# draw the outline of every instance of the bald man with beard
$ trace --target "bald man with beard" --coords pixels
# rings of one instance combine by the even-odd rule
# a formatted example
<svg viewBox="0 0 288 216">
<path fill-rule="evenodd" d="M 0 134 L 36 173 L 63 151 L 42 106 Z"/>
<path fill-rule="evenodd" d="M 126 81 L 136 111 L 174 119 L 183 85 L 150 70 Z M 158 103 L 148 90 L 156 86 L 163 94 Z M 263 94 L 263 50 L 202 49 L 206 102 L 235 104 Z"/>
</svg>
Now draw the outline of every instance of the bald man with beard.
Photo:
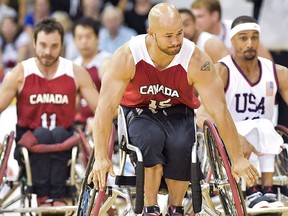
<svg viewBox="0 0 288 216">
<path fill-rule="evenodd" d="M 169 215 L 183 215 L 182 201 L 189 185 L 190 178 L 191 150 L 195 139 L 194 116 L 193 110 L 199 107 L 200 103 L 194 93 L 194 88 L 197 90 L 208 113 L 214 117 L 220 134 L 224 141 L 232 162 L 232 172 L 237 181 L 241 175 L 248 185 L 253 185 L 258 177 L 258 172 L 243 155 L 241 151 L 238 134 L 230 114 L 227 109 L 223 87 L 223 83 L 215 71 L 212 61 L 207 54 L 196 47 L 194 43 L 184 38 L 184 32 L 181 17 L 175 6 L 170 3 L 159 3 L 152 8 L 148 17 L 149 25 L 148 34 L 140 35 L 133 38 L 114 53 L 110 62 L 107 66 L 102 82 L 100 97 L 95 115 L 93 133 L 95 145 L 95 162 L 87 182 L 93 182 L 96 189 L 104 190 L 107 172 L 114 176 L 113 166 L 108 157 L 108 143 L 111 132 L 111 126 L 113 119 L 113 115 L 119 104 L 123 107 L 125 113 L 134 118 L 128 118 L 128 131 L 131 144 L 137 146 L 143 154 L 144 168 L 144 206 L 143 215 L 161 215 L 157 202 L 157 195 L 162 177 L 164 178 L 169 192 Z"/>
</svg>

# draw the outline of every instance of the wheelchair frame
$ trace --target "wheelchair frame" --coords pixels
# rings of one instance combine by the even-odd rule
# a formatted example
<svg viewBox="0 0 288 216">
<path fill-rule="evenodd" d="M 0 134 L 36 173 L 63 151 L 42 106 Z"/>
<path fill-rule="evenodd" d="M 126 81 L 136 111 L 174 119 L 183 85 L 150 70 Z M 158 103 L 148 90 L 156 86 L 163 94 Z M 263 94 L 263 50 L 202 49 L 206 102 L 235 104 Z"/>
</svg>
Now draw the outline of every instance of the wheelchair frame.
<svg viewBox="0 0 288 216">
<path fill-rule="evenodd" d="M 71 215 L 77 210 L 76 204 L 78 200 L 76 199 L 79 197 L 78 190 L 82 181 L 82 179 L 80 180 L 78 175 L 76 171 L 76 164 L 78 152 L 78 146 L 74 146 L 72 149 L 71 159 L 68 162 L 67 166 L 70 166 L 70 176 L 66 183 L 67 187 L 71 190 L 71 199 L 68 200 L 71 205 L 58 207 L 57 206 L 45 207 L 32 207 L 32 179 L 31 168 L 29 158 L 29 152 L 25 147 L 21 147 L 21 152 L 23 160 L 24 165 L 20 167 L 16 180 L 11 180 L 7 179 L 6 175 L 8 164 L 8 159 L 10 155 L 11 150 L 14 139 L 14 134 L 13 130 L 10 134 L 5 136 L 3 144 L 3 147 L 0 151 L 0 192 L 4 187 L 8 188 L 8 191 L 4 193 L 2 198 L 0 200 L 0 214 L 13 213 L 18 213 L 22 216 L 29 215 L 34 215 L 34 213 L 40 216 L 44 213 L 54 214 L 55 213 L 62 213 L 66 215 Z M 80 143 L 84 148 L 88 145 L 86 141 L 82 131 L 77 131 L 80 137 Z M 18 188 L 20 188 L 20 195 L 19 193 Z M 25 176 L 23 176 L 23 172 L 25 172 Z M 20 202 L 20 205 L 17 203 Z"/>
<path fill-rule="evenodd" d="M 140 150 L 129 143 L 125 117 L 121 105 L 118 110 L 118 137 L 120 149 L 119 150 L 120 165 L 119 172 L 115 179 L 115 186 L 107 185 L 104 191 L 98 191 L 94 189 L 92 183 L 88 184 L 87 179 L 94 162 L 94 157 L 91 155 L 81 189 L 77 212 L 77 216 L 101 216 L 106 214 L 113 206 L 117 205 L 117 199 L 125 200 L 126 204 L 125 210 L 120 215 L 130 215 L 141 214 L 144 202 L 144 174 L 143 159 Z M 200 197 L 197 201 L 190 199 L 184 209 L 186 209 L 185 215 L 221 215 L 225 214 L 232 215 L 246 215 L 246 209 L 242 193 L 232 176 L 230 162 L 224 145 L 218 134 L 217 130 L 213 124 L 209 121 L 205 121 L 204 126 L 204 131 L 207 148 L 209 152 L 208 157 L 213 168 L 214 181 L 208 183 L 203 180 L 200 181 Z M 127 155 L 131 156 L 132 153 L 137 155 L 136 171 L 137 175 L 133 176 L 123 176 Z M 200 165 L 197 158 L 198 138 L 194 144 L 191 157 L 194 165 L 200 169 Z M 222 204 L 216 208 L 210 196 L 212 190 L 217 190 Z M 113 152 L 114 143 L 110 142 L 109 147 L 109 152 Z M 187 192 L 188 199 L 193 196 L 193 192 Z M 195 214 L 192 209 L 197 209 Z M 190 184 L 191 188 L 196 185 Z M 192 177 L 191 182 L 194 182 Z"/>
</svg>

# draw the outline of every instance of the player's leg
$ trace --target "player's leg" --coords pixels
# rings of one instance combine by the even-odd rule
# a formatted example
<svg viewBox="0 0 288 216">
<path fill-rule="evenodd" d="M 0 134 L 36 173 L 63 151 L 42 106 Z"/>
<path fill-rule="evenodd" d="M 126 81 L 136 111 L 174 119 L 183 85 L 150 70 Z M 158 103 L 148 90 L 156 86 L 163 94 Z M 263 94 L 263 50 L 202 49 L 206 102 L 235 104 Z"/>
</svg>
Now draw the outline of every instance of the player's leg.
<svg viewBox="0 0 288 216">
<path fill-rule="evenodd" d="M 190 173 L 191 167 L 191 153 L 195 138 L 194 120 L 193 113 L 179 113 L 168 116 L 164 119 L 166 119 L 163 124 L 167 137 L 164 152 L 165 150 L 166 162 L 164 169 L 164 175 L 166 183 L 168 187 L 169 195 L 169 203 L 168 214 L 173 216 L 176 212 L 180 215 L 184 215 L 184 209 L 182 205 L 184 196 L 187 192 L 192 173 Z M 195 170 L 191 172 L 198 172 Z"/>
<path fill-rule="evenodd" d="M 128 123 L 128 131 L 131 144 L 139 148 L 143 156 L 145 177 L 144 182 L 144 192 L 145 190 L 144 199 L 144 215 L 151 213 L 155 213 L 160 216 L 160 210 L 158 206 L 157 200 L 157 196 L 159 189 L 162 176 L 162 166 L 165 160 L 163 153 L 165 138 L 165 134 L 158 122 L 157 118 L 144 114 L 138 116 L 134 116 Z"/>
<path fill-rule="evenodd" d="M 68 151 L 63 151 L 52 153 L 51 154 L 51 159 L 50 182 L 50 198 L 54 200 L 53 203 L 54 206 L 60 206 L 67 205 L 66 201 L 65 203 L 65 199 L 68 196 L 66 182 L 69 177 L 70 171 L 68 166 L 68 162 L 71 158 L 71 150 L 66 150 Z M 73 130 L 69 131 L 65 129 L 62 127 L 56 127 L 51 131 L 53 139 L 53 143 L 61 143 L 63 142 L 73 135 Z"/>
<path fill-rule="evenodd" d="M 49 172 L 51 164 L 50 165 L 51 157 L 50 159 L 51 154 L 49 153 L 34 153 L 30 152 L 29 155 L 29 159 L 30 161 L 32 178 L 33 190 L 37 195 L 37 202 L 38 206 L 49 206 L 53 205 L 49 202 L 46 201 L 50 201 L 50 185 L 49 181 L 50 177 L 50 172 Z M 46 128 L 41 128 L 34 129 L 33 133 L 39 143 L 53 144 L 53 138 L 51 132 Z"/>
</svg>

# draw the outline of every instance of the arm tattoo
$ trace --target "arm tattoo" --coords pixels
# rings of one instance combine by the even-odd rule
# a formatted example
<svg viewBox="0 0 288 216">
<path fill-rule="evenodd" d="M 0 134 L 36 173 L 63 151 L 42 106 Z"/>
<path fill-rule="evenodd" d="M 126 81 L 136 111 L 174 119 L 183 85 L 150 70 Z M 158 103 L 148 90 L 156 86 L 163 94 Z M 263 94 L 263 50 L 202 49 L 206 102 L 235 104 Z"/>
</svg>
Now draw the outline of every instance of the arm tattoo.
<svg viewBox="0 0 288 216">
<path fill-rule="evenodd" d="M 201 71 L 210 71 L 210 61 L 209 63 L 208 61 L 204 63 L 201 67 Z"/>
</svg>

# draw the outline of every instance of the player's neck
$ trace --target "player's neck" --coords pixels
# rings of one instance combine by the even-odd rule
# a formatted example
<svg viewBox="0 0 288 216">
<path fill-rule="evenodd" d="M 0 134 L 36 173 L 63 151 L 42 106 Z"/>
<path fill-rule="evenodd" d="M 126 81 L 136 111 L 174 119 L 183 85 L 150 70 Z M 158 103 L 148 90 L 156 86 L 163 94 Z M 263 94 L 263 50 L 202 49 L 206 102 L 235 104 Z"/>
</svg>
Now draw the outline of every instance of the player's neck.
<svg viewBox="0 0 288 216">
<path fill-rule="evenodd" d="M 147 48 L 150 58 L 154 64 L 155 67 L 159 70 L 163 70 L 167 68 L 167 67 L 171 62 L 174 58 L 176 56 L 172 55 L 168 55 L 161 51 L 160 51 L 158 47 L 152 44 L 152 42 L 148 39 L 146 44 Z"/>
<path fill-rule="evenodd" d="M 92 61 L 99 52 L 97 49 L 92 55 L 82 56 L 82 66 L 85 67 Z"/>
<path fill-rule="evenodd" d="M 235 61 L 240 68 L 241 70 L 245 75 L 248 80 L 252 83 L 258 82 L 260 73 L 260 68 L 258 64 L 258 58 L 256 57 L 252 60 L 248 61 L 240 58 L 235 57 L 237 58 L 234 58 Z"/>
<path fill-rule="evenodd" d="M 141 3 L 143 2 L 137 3 L 136 2 L 135 11 L 138 13 L 136 14 L 143 15 L 148 14 L 149 11 L 151 7 L 150 3 L 148 1 L 146 2 L 145 2 Z"/>
<path fill-rule="evenodd" d="M 39 70 L 43 75 L 47 80 L 48 78 L 48 80 L 53 78 L 57 70 L 59 63 L 59 59 L 51 65 L 47 66 L 43 65 L 38 59 L 37 57 L 36 59 L 36 64 Z"/>
</svg>

